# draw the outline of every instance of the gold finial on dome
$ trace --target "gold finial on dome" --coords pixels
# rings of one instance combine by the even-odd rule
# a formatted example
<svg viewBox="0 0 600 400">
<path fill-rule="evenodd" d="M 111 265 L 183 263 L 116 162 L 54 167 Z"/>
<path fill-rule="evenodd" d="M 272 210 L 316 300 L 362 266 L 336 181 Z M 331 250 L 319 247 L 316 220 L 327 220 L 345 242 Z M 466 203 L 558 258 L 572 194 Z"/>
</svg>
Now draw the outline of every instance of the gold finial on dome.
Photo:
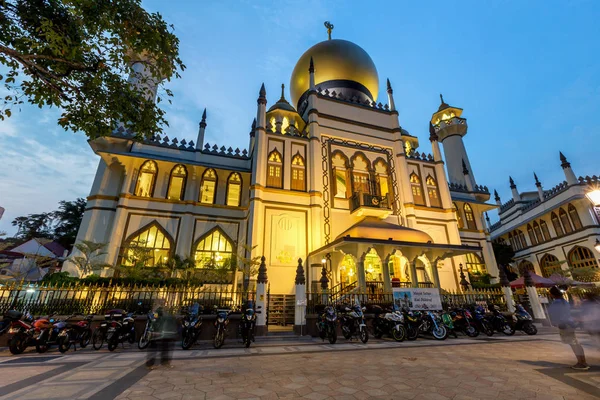
<svg viewBox="0 0 600 400">
<path fill-rule="evenodd" d="M 329 40 L 331 40 L 331 35 L 333 28 L 334 30 L 334 25 L 329 22 L 331 21 L 326 21 L 325 20 L 324 25 L 327 29 L 328 37 Z"/>
</svg>

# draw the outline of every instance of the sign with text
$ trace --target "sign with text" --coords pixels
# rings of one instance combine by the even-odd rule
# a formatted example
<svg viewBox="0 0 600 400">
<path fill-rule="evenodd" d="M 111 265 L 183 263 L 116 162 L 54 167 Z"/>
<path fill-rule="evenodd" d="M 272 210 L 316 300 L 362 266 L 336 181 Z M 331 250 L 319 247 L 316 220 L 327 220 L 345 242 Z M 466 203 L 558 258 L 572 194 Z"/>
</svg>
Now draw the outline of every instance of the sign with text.
<svg viewBox="0 0 600 400">
<path fill-rule="evenodd" d="M 398 307 L 402 308 L 405 307 L 411 310 L 419 311 L 426 310 L 442 310 L 441 299 L 439 289 L 435 288 L 393 288 L 393 292 L 394 304 Z"/>
</svg>

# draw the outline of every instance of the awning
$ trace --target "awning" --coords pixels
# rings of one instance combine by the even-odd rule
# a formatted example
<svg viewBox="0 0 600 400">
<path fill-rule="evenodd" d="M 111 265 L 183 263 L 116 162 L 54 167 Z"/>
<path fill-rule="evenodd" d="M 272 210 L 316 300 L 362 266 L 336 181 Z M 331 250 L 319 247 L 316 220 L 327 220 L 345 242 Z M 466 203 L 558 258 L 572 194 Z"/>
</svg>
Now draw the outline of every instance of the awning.
<svg viewBox="0 0 600 400">
<path fill-rule="evenodd" d="M 529 273 L 534 283 L 534 287 L 551 287 L 557 284 L 553 280 L 540 276 L 530 271 Z M 521 277 L 509 283 L 512 288 L 521 288 L 525 287 L 524 281 L 524 277 Z"/>
</svg>

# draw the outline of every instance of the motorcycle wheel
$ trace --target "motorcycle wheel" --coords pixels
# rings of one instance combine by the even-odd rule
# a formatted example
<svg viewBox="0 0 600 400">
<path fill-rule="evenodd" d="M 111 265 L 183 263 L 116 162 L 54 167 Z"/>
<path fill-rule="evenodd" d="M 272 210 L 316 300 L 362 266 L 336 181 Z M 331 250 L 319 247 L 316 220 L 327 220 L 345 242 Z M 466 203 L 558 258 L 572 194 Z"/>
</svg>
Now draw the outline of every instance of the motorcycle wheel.
<svg viewBox="0 0 600 400">
<path fill-rule="evenodd" d="M 399 329 L 393 328 L 392 329 L 392 335 L 391 335 L 394 340 L 398 342 L 402 342 L 405 338 L 406 334 L 405 328 L 403 326 L 399 326 Z"/>
<path fill-rule="evenodd" d="M 494 332 L 493 328 L 487 323 L 485 322 L 483 323 L 482 324 L 482 329 L 484 333 L 488 336 L 493 336 Z"/>
<path fill-rule="evenodd" d="M 138 348 L 141 350 L 147 348 L 150 343 L 151 332 L 147 330 L 141 336 L 138 342 Z"/>
<path fill-rule="evenodd" d="M 415 326 L 409 325 L 408 329 L 407 330 L 407 339 L 411 341 L 416 340 L 418 337 L 419 333 Z"/>
<path fill-rule="evenodd" d="M 435 339 L 440 340 L 445 340 L 447 336 L 447 330 L 445 326 L 441 325 L 440 325 L 436 328 L 434 327 L 432 331 L 432 335 L 433 335 Z"/>
<path fill-rule="evenodd" d="M 343 326 L 342 328 L 342 332 L 343 336 L 346 340 L 349 340 L 352 336 L 351 332 L 350 332 L 349 328 Z"/>
<path fill-rule="evenodd" d="M 195 340 L 194 341 L 193 333 L 188 333 L 183 336 L 181 345 L 184 350 L 188 350 L 193 344 Z"/>
<path fill-rule="evenodd" d="M 67 336 L 61 336 L 58 340 L 58 348 L 61 353 L 65 353 L 70 349 L 71 345 L 69 334 L 65 335 Z"/>
<path fill-rule="evenodd" d="M 366 344 L 368 342 L 369 336 L 368 331 L 365 326 L 360 330 L 359 335 L 361 342 Z"/>
<path fill-rule="evenodd" d="M 11 353 L 11 354 L 15 355 L 20 354 L 25 350 L 26 346 L 26 337 L 22 334 L 17 334 L 11 337 L 9 344 L 9 349 Z"/>
<path fill-rule="evenodd" d="M 128 337 L 128 341 L 130 344 L 134 344 L 136 340 L 136 335 L 135 328 L 132 328 L 130 332 L 129 333 Z"/>
<path fill-rule="evenodd" d="M 328 339 L 330 344 L 335 344 L 337 340 L 337 334 L 336 329 L 332 327 L 332 328 L 329 329 L 328 335 Z"/>
<path fill-rule="evenodd" d="M 83 348 L 87 347 L 89 344 L 91 340 L 92 332 L 90 328 L 88 328 L 81 333 L 80 342 L 80 347 Z"/>
<path fill-rule="evenodd" d="M 49 347 L 47 341 L 47 332 L 44 332 L 44 333 L 40 335 L 36 341 L 36 351 L 39 353 L 45 353 L 48 349 Z"/>
<path fill-rule="evenodd" d="M 376 324 L 373 328 L 373 336 L 378 339 L 381 339 L 383 335 L 383 332 L 381 331 L 377 325 Z"/>
<path fill-rule="evenodd" d="M 119 343 L 115 340 L 110 340 L 112 341 L 108 341 L 107 346 L 109 351 L 113 351 L 117 348 Z"/>
<path fill-rule="evenodd" d="M 224 333 L 222 328 L 218 328 L 214 338 L 214 347 L 217 349 L 223 346 L 224 342 Z"/>
<path fill-rule="evenodd" d="M 536 326 L 532 323 L 529 323 L 523 326 L 523 331 L 528 335 L 536 335 L 538 331 Z"/>
<path fill-rule="evenodd" d="M 326 332 L 324 328 L 320 328 L 319 332 L 319 336 L 323 341 L 326 337 Z"/>
<path fill-rule="evenodd" d="M 508 324 L 507 324 L 503 326 L 502 332 L 507 336 L 511 336 L 515 334 L 515 329 Z"/>
<path fill-rule="evenodd" d="M 95 329 L 92 335 L 92 346 L 94 350 L 98 350 L 102 348 L 105 339 L 104 336 L 105 336 L 103 331 L 99 329 Z"/>
<path fill-rule="evenodd" d="M 479 334 L 479 330 L 478 332 L 477 328 L 472 325 L 468 325 L 465 329 L 465 332 L 467 336 L 472 337 L 477 337 Z"/>
</svg>

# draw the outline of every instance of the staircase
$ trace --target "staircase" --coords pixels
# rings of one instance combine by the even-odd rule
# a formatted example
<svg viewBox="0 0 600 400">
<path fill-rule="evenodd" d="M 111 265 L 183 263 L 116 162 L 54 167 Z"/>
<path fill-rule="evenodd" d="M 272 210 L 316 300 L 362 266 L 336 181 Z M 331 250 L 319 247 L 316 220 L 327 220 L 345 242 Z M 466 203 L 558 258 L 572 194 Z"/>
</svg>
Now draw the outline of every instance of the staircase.
<svg viewBox="0 0 600 400">
<path fill-rule="evenodd" d="M 341 302 L 346 299 L 353 294 L 358 291 L 357 281 L 344 285 L 340 283 L 332 288 L 330 294 L 330 298 L 329 300 L 333 303 L 337 303 Z"/>
</svg>

